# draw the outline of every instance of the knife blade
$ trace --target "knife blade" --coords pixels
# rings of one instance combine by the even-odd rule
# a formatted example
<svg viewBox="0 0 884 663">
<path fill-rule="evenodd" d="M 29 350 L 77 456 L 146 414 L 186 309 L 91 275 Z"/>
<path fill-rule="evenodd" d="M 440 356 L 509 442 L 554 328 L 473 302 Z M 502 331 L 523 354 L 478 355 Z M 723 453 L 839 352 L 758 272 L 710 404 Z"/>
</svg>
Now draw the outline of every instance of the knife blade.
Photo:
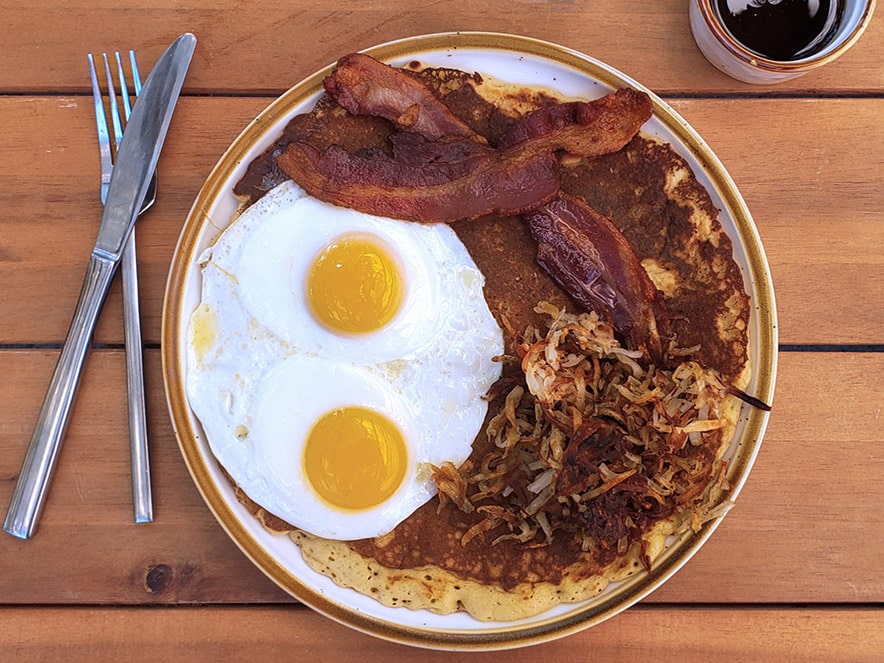
<svg viewBox="0 0 884 663">
<path fill-rule="evenodd" d="M 97 239 L 89 260 L 84 281 L 70 327 L 32 435 L 2 529 L 16 538 L 29 539 L 34 533 L 43 507 L 97 319 L 125 245 L 147 192 L 150 178 L 156 167 L 165 138 L 196 44 L 196 38 L 189 32 L 177 38 L 166 50 L 154 66 L 133 109 L 117 154 Z"/>
</svg>

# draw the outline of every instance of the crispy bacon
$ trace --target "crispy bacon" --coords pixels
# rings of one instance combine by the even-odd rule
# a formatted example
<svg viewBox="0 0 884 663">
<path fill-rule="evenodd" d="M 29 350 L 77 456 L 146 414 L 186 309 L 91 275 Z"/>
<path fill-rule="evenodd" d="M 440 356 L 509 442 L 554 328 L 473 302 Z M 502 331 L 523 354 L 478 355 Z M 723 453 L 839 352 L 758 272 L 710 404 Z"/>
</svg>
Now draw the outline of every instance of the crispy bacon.
<svg viewBox="0 0 884 663">
<path fill-rule="evenodd" d="M 391 120 L 404 132 L 392 134 L 393 157 L 379 150 L 354 155 L 335 145 L 323 152 L 303 142 L 293 141 L 276 161 L 280 168 L 310 194 L 331 203 L 381 215 L 424 222 L 440 222 L 476 218 L 490 213 L 519 214 L 553 199 L 559 187 L 554 171 L 556 151 L 563 149 L 578 154 L 595 155 L 622 147 L 635 133 L 650 114 L 650 102 L 646 94 L 629 89 L 595 102 L 572 102 L 531 114 L 516 124 L 501 147 L 494 149 L 456 117 L 418 79 L 363 54 L 351 54 L 341 59 L 324 84 L 329 94 L 350 113 L 380 116 Z"/>
<path fill-rule="evenodd" d="M 605 315 L 618 330 L 655 358 L 663 355 L 654 304 L 659 301 L 658 293 L 629 245 L 615 225 L 580 200 L 560 194 L 555 168 L 558 151 L 589 158 L 621 149 L 653 113 L 648 94 L 628 88 L 590 102 L 575 101 L 547 106 L 518 119 L 494 149 L 458 118 L 417 78 L 360 53 L 344 56 L 324 83 L 328 93 L 350 113 L 383 117 L 393 122 L 401 131 L 391 135 L 392 156 L 380 150 L 353 154 L 336 145 L 323 152 L 295 139 L 277 160 L 278 166 L 310 194 L 325 201 L 374 214 L 422 222 L 445 222 L 476 218 L 490 213 L 525 214 L 538 245 L 537 260 L 581 306 Z"/>
<path fill-rule="evenodd" d="M 463 159 L 447 159 L 415 166 L 422 161 L 412 153 L 412 160 L 391 158 L 382 153 L 354 155 L 335 145 L 323 153 L 305 143 L 293 142 L 278 159 L 278 165 L 311 195 L 331 203 L 382 216 L 417 221 L 442 222 L 476 218 L 491 213 L 518 214 L 554 197 L 559 189 L 552 155 L 524 153 L 504 154 L 467 152 Z"/>
<path fill-rule="evenodd" d="M 629 88 L 625 88 L 590 102 L 577 101 L 561 103 L 541 108 L 524 116 L 511 127 L 500 142 L 499 147 L 504 149 L 520 144 L 530 144 L 533 150 L 564 150 L 571 154 L 590 158 L 617 151 L 630 141 L 652 114 L 652 105 L 648 94 Z"/>
<path fill-rule="evenodd" d="M 449 111 L 447 107 L 433 95 L 431 91 L 417 79 L 400 70 L 385 64 L 365 54 L 353 53 L 341 58 L 332 72 L 324 81 L 324 88 L 341 106 L 354 115 L 366 115 L 386 118 L 402 130 L 416 133 L 434 140 L 445 138 L 468 138 L 485 142 L 482 138 Z"/>
<path fill-rule="evenodd" d="M 627 240 L 613 223 L 580 199 L 562 194 L 553 201 L 542 206 L 528 216 L 529 227 L 538 244 L 537 261 L 585 310 L 594 310 L 609 320 L 618 331 L 628 336 L 636 348 L 644 349 L 654 357 L 662 356 L 662 347 L 654 306 L 659 294 Z"/>
</svg>

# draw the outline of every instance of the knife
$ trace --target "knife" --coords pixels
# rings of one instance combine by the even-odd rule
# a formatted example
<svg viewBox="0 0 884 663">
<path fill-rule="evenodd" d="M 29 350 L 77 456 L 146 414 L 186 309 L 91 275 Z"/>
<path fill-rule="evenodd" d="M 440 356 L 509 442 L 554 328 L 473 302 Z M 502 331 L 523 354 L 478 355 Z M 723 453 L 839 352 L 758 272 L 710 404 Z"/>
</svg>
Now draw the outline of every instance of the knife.
<svg viewBox="0 0 884 663">
<path fill-rule="evenodd" d="M 84 281 L 70 327 L 38 418 L 3 526 L 5 532 L 22 539 L 29 539 L 36 529 L 68 420 L 82 369 L 100 311 L 125 245 L 147 192 L 149 181 L 156 167 L 164 140 L 196 45 L 196 38 L 187 32 L 177 38 L 162 55 L 153 68 L 132 111 L 115 161 L 98 236 L 89 261 Z"/>
</svg>

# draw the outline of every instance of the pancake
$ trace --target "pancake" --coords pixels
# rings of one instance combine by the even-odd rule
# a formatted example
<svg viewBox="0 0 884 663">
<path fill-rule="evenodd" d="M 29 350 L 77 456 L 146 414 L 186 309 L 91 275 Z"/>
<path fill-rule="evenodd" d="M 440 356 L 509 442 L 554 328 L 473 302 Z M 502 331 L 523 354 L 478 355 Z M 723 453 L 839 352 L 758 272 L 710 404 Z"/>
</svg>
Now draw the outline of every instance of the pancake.
<svg viewBox="0 0 884 663">
<path fill-rule="evenodd" d="M 570 534 L 559 532 L 541 545 L 499 537 L 508 530 L 503 525 L 463 544 L 465 534 L 482 521 L 482 514 L 460 510 L 453 502 L 436 498 L 423 506 L 392 532 L 378 539 L 344 542 L 319 538 L 298 530 L 259 508 L 240 492 L 240 497 L 270 530 L 289 534 L 313 569 L 384 604 L 445 613 L 464 610 L 480 620 L 513 620 L 539 613 L 557 604 L 584 600 L 600 593 L 611 583 L 649 568 L 664 549 L 667 536 L 695 527 L 724 503 L 727 487 L 720 472 L 706 487 L 696 509 L 681 510 L 649 523 L 613 553 L 584 548 Z M 718 211 L 684 160 L 668 145 L 641 133 L 620 151 L 591 159 L 562 162 L 558 174 L 563 191 L 581 198 L 613 221 L 630 243 L 672 314 L 672 327 L 681 348 L 690 348 L 690 358 L 738 388 L 745 385 L 750 375 L 746 350 L 749 303 L 729 240 L 718 220 Z M 486 278 L 485 297 L 500 326 L 508 331 L 507 354 L 516 357 L 521 332 L 528 329 L 545 331 L 549 320 L 537 303 L 574 315 L 580 311 L 571 299 L 535 262 L 536 242 L 519 218 L 490 216 L 478 220 L 451 224 Z M 392 128 L 385 120 L 348 115 L 328 97 L 323 97 L 312 112 L 296 117 L 273 147 L 251 164 L 235 191 L 247 206 L 285 178 L 274 161 L 294 136 L 321 148 L 337 143 L 351 150 L 386 148 Z M 558 101 L 549 91 L 513 87 L 468 73 L 444 69 L 424 69 L 414 62 L 409 68 L 465 123 L 494 144 L 521 113 Z M 740 405 L 736 398 L 727 397 L 721 407 L 726 426 L 705 434 L 701 456 L 712 472 L 731 439 Z M 468 464 L 478 466 L 495 445 L 485 431 L 506 406 L 505 390 L 490 403 L 485 429 L 478 435 Z M 517 362 L 509 362 L 504 373 L 515 382 L 521 377 Z"/>
</svg>

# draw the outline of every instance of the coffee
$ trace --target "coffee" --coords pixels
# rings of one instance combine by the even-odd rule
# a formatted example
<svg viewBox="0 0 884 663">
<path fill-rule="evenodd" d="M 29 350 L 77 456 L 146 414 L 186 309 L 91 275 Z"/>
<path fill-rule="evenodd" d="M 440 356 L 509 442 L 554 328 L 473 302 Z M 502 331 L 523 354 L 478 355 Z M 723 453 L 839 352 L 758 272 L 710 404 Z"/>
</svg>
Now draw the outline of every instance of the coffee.
<svg viewBox="0 0 884 663">
<path fill-rule="evenodd" d="M 829 42 L 836 32 L 843 9 L 843 0 L 716 0 L 715 7 L 724 26 L 733 37 L 748 49 L 768 59 L 783 61 L 799 60 L 821 51 Z"/>
</svg>

